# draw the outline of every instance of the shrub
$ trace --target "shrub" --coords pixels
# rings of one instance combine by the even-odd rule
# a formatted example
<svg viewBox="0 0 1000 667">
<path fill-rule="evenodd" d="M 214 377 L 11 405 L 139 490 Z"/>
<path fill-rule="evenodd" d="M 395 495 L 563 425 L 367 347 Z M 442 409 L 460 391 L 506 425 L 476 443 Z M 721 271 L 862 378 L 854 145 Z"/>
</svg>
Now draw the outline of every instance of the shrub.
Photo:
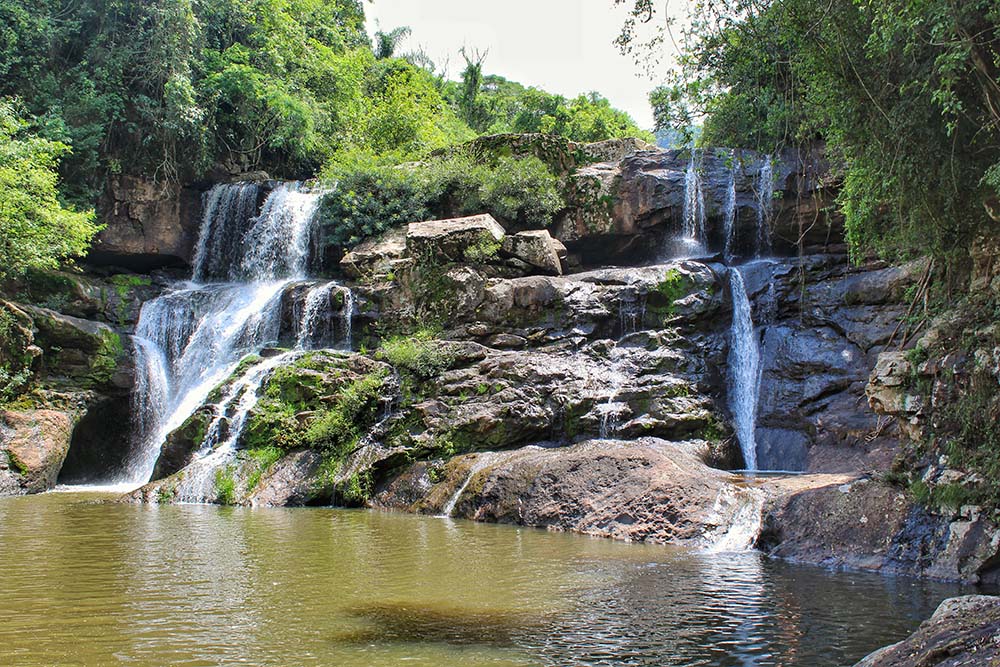
<svg viewBox="0 0 1000 667">
<path fill-rule="evenodd" d="M 390 167 L 367 162 L 348 163 L 328 172 L 327 177 L 336 182 L 335 188 L 321 199 L 317 214 L 325 244 L 338 247 L 350 247 L 402 224 L 434 218 L 440 219 L 488 212 L 497 218 L 515 226 L 537 228 L 546 227 L 565 203 L 560 191 L 560 181 L 541 160 L 535 157 L 501 157 L 485 163 L 461 152 L 434 158 L 416 168 Z"/>
<path fill-rule="evenodd" d="M 453 354 L 443 347 L 431 331 L 424 329 L 407 336 L 397 336 L 386 339 L 376 354 L 378 358 L 386 361 L 401 371 L 420 379 L 428 379 L 446 369 L 454 360 Z"/>
<path fill-rule="evenodd" d="M 351 247 L 368 238 L 377 236 L 390 229 L 406 223 L 423 220 L 429 217 L 425 194 L 420 181 L 413 172 L 396 167 L 372 166 L 360 166 L 341 175 L 337 181 L 335 188 L 321 198 L 317 213 L 325 244 L 340 247 Z"/>
<path fill-rule="evenodd" d="M 555 213 L 566 205 L 560 193 L 558 180 L 540 159 L 531 156 L 521 158 L 501 157 L 492 168 L 484 171 L 485 177 L 480 187 L 480 194 L 484 208 L 496 217 L 521 226 L 539 228 L 547 226 Z"/>
</svg>

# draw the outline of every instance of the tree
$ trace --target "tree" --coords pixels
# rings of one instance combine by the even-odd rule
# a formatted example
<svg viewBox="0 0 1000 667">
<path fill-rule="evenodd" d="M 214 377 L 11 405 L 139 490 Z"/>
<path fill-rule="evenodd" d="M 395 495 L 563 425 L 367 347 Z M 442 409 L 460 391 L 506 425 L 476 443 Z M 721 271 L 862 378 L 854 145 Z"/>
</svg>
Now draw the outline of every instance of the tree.
<svg viewBox="0 0 1000 667">
<path fill-rule="evenodd" d="M 374 52 L 375 57 L 380 60 L 390 58 L 394 56 L 395 52 L 402 40 L 409 36 L 412 31 L 408 26 L 400 26 L 388 32 L 376 31 L 375 35 Z"/>
<path fill-rule="evenodd" d="M 57 192 L 58 178 L 56 170 L 59 160 L 68 150 L 67 145 L 44 139 L 27 130 L 27 122 L 17 114 L 11 101 L 0 101 L 0 277 L 15 276 L 30 268 L 55 268 L 63 260 L 84 254 L 99 228 L 95 223 L 93 211 L 79 212 L 61 205 Z"/>
</svg>

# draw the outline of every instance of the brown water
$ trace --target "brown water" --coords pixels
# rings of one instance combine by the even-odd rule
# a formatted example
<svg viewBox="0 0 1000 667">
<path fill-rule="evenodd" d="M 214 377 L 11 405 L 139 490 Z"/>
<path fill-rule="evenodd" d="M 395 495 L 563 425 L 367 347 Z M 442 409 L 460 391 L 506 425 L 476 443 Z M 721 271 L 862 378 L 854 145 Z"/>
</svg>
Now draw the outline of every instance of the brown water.
<svg viewBox="0 0 1000 667">
<path fill-rule="evenodd" d="M 903 638 L 945 597 L 959 593 L 957 588 L 912 580 L 830 572 L 767 561 L 754 554 L 709 554 L 508 527 L 385 513 L 320 509 L 235 509 L 204 506 L 138 506 L 95 503 L 90 495 L 56 493 L 26 498 L 0 499 L 0 664 L 34 666 L 77 665 L 337 665 L 712 665 L 832 666 L 850 664 L 874 648 Z"/>
</svg>

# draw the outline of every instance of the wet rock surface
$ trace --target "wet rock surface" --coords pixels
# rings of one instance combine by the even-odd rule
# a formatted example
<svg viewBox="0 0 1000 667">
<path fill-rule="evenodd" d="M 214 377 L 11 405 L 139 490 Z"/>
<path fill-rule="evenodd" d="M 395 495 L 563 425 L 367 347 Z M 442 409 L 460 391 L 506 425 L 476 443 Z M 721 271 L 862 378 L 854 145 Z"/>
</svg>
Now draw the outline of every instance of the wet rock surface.
<svg viewBox="0 0 1000 667">
<path fill-rule="evenodd" d="M 898 643 L 876 651 L 857 663 L 854 667 L 984 667 L 1000 664 L 1000 597 L 971 595 L 947 599 L 942 602 L 930 619 L 926 621 L 908 638 Z"/>
<path fill-rule="evenodd" d="M 451 459 L 441 474 L 445 477 L 433 483 L 426 465 L 414 464 L 374 495 L 375 506 L 479 520 L 548 528 L 634 541 L 663 542 L 708 546 L 731 530 L 736 513 L 752 492 L 733 485 L 729 474 L 705 466 L 700 457 L 707 449 L 706 442 L 669 442 L 654 438 L 638 438 L 630 441 L 592 440 L 565 447 L 528 447 L 506 452 L 482 452 Z"/>
</svg>

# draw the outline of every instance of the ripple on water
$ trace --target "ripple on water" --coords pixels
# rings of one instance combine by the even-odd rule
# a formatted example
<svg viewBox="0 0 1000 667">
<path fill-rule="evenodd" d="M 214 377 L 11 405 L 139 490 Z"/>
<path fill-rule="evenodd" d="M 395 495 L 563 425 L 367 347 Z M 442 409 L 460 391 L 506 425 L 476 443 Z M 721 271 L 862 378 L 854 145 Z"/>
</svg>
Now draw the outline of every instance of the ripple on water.
<svg viewBox="0 0 1000 667">
<path fill-rule="evenodd" d="M 4 564 L 4 604 L 0 605 L 0 634 L 5 664 L 35 666 L 91 664 L 162 665 L 395 665 L 770 665 L 819 667 L 850 664 L 874 648 L 903 638 L 943 599 L 960 589 L 912 580 L 830 572 L 767 561 L 752 553 L 710 554 L 500 526 L 374 512 L 318 509 L 281 510 L 129 505 L 91 502 L 95 496 L 60 493 L 28 498 L 0 499 L 0 559 Z"/>
</svg>

